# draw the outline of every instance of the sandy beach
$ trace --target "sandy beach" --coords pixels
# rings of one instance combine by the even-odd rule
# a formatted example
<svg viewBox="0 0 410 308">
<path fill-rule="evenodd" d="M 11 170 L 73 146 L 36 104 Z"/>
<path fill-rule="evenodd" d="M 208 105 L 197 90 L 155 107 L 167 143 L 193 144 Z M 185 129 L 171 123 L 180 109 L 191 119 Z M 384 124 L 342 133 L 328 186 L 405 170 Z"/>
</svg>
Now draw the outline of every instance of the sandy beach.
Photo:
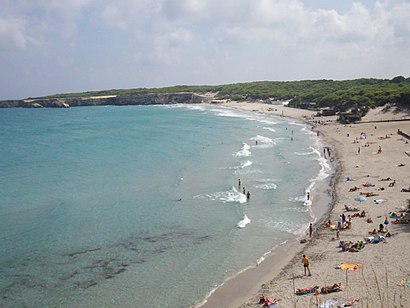
<svg viewBox="0 0 410 308">
<path fill-rule="evenodd" d="M 404 152 L 410 151 L 410 140 L 398 134 L 398 129 L 410 135 L 410 121 L 401 121 L 410 118 L 409 114 L 402 113 L 382 112 L 380 108 L 370 111 L 359 124 L 344 125 L 336 122 L 336 117 L 314 117 L 315 112 L 276 105 L 269 105 L 261 103 L 240 103 L 230 102 L 222 105 L 227 107 L 282 116 L 309 123 L 322 139 L 324 147 L 328 147 L 330 151 L 323 149 L 322 155 L 331 161 L 336 170 L 334 177 L 329 183 L 329 190 L 334 200 L 327 205 L 329 210 L 313 228 L 313 233 L 310 239 L 306 234 L 306 243 L 292 242 L 279 247 L 262 264 L 235 277 L 228 281 L 214 292 L 203 307 L 261 307 L 260 296 L 266 296 L 271 300 L 278 299 L 278 307 L 348 307 L 342 305 L 352 303 L 354 307 L 410 307 L 410 224 L 404 224 L 410 216 L 401 217 L 410 197 L 410 193 L 401 190 L 410 188 L 410 156 Z M 311 276 L 305 275 L 302 259 L 304 253 L 310 261 Z M 342 213 L 346 220 L 339 232 L 335 231 Z M 320 196 L 311 195 L 313 205 L 323 202 Z M 354 270 L 345 270 L 338 267 L 342 264 L 353 264 Z M 385 230 L 375 236 L 368 233 L 381 227 Z M 340 283 L 341 288 L 320 289 Z M 303 289 L 304 295 L 294 295 L 298 289 Z M 331 227 L 325 226 L 328 219 L 331 223 Z M 340 241 L 344 241 L 344 247 L 340 247 Z M 361 217 L 363 210 L 366 217 Z M 324 291 L 336 291 L 330 293 Z"/>
</svg>

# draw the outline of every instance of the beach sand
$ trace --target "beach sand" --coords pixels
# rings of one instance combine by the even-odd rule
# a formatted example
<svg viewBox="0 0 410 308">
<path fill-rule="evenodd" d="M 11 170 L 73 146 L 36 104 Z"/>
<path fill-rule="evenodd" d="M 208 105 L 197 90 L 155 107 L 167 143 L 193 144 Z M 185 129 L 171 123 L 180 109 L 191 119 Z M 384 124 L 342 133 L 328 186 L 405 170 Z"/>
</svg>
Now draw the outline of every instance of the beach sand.
<svg viewBox="0 0 410 308">
<path fill-rule="evenodd" d="M 402 284 L 410 279 L 410 224 L 393 224 L 394 218 L 389 218 L 388 231 L 397 234 L 377 244 L 366 244 L 364 248 L 356 252 L 342 252 L 336 237 L 336 231 L 326 227 L 322 219 L 315 225 L 312 238 L 306 237 L 308 243 L 302 244 L 297 241 L 287 243 L 276 249 L 262 264 L 231 279 L 213 293 L 202 307 L 261 307 L 259 300 L 260 296 L 280 299 L 278 307 L 313 307 L 332 299 L 340 305 L 351 299 L 358 299 L 353 307 L 410 307 L 410 288 Z M 345 205 L 366 212 L 366 218 L 355 217 L 351 219 L 351 228 L 340 230 L 340 240 L 356 242 L 369 236 L 369 232 L 383 224 L 387 213 L 406 208 L 406 200 L 410 199 L 410 192 L 401 192 L 401 188 L 410 188 L 410 158 L 404 151 L 410 151 L 410 141 L 397 133 L 398 129 L 410 135 L 410 121 L 400 121 L 361 123 L 349 125 L 338 124 L 335 117 L 314 118 L 315 112 L 275 105 L 269 105 L 261 103 L 240 103 L 230 102 L 222 105 L 227 107 L 276 115 L 311 123 L 322 139 L 323 144 L 330 148 L 330 157 L 326 151 L 326 158 L 332 162 L 337 170 L 330 184 L 333 202 L 328 205 L 329 212 L 322 217 L 326 220 L 330 219 L 334 225 L 343 212 L 348 217 L 356 212 L 345 212 Z M 378 108 L 369 112 L 361 122 L 410 119 L 409 114 L 401 113 L 383 112 Z M 328 294 L 308 294 L 300 296 L 295 295 L 295 290 L 301 288 L 330 286 L 336 283 L 342 283 L 342 291 Z M 301 261 L 303 253 L 309 258 L 312 276 L 305 276 Z M 335 268 L 342 263 L 350 263 L 357 264 L 359 269 L 350 271 Z M 361 193 L 375 194 L 362 202 L 353 200 Z M 324 201 L 320 197 L 313 194 L 311 198 L 314 205 Z M 348 191 L 355 186 L 360 188 L 353 192 Z M 380 179 L 392 178 L 386 182 Z M 395 186 L 388 185 L 395 180 Z M 367 218 L 371 218 L 372 222 L 368 223 Z"/>
</svg>

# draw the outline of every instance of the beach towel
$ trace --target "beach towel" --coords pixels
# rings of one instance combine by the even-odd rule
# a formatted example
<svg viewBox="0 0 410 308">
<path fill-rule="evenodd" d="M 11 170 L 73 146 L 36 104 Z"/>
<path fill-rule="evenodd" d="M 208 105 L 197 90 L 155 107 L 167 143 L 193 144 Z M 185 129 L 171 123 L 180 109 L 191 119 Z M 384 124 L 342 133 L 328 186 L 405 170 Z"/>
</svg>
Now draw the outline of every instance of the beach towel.
<svg viewBox="0 0 410 308">
<path fill-rule="evenodd" d="M 349 270 L 358 270 L 359 268 L 360 267 L 356 264 L 343 263 L 341 264 L 337 267 L 338 269 Z"/>
<path fill-rule="evenodd" d="M 337 307 L 337 301 L 332 299 L 329 299 L 327 300 L 319 306 L 322 308 L 332 308 Z"/>
</svg>

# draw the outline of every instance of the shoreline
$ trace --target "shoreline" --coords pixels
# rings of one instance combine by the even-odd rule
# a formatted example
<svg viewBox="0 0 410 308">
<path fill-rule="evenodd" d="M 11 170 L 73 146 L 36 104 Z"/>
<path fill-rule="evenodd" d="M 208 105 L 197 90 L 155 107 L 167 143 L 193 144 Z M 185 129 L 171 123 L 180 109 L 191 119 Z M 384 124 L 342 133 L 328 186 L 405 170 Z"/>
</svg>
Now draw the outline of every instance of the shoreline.
<svg viewBox="0 0 410 308">
<path fill-rule="evenodd" d="M 308 229 L 306 229 L 302 235 L 296 236 L 274 247 L 262 257 L 263 261 L 244 269 L 226 280 L 211 291 L 205 299 L 191 307 L 199 308 L 238 307 L 249 299 L 250 296 L 256 293 L 264 281 L 268 281 L 272 276 L 276 276 L 293 261 L 298 255 L 302 254 L 311 241 L 307 235 Z M 323 172 L 328 175 L 323 179 L 318 179 L 323 170 L 321 169 L 316 177 L 311 180 L 315 182 L 310 192 L 312 196 L 311 201 L 315 203 L 317 207 L 311 208 L 311 212 L 314 216 L 312 220 L 314 231 L 329 218 L 334 202 L 334 189 L 329 189 L 338 173 L 334 159 L 326 159 L 329 170 Z M 290 122 L 294 122 L 302 124 L 313 129 L 312 124 L 305 119 L 301 119 L 299 115 L 284 116 L 282 110 L 276 111 L 282 114 L 271 114 L 273 112 L 266 112 L 264 107 L 269 105 L 257 103 L 259 108 L 262 104 L 262 111 L 254 108 L 250 110 L 251 103 L 241 103 L 239 108 L 231 103 L 225 103 L 221 106 L 248 112 L 255 112 L 272 115 L 276 117 L 282 117 Z M 323 138 L 318 138 L 318 146 L 314 149 L 319 151 L 321 147 L 325 146 Z M 318 151 L 318 165 L 324 168 L 319 159 L 324 157 Z M 299 242 L 303 239 L 307 241 L 303 243 Z M 310 181 L 305 190 L 311 185 Z"/>
<path fill-rule="evenodd" d="M 393 302 L 403 306 L 410 305 L 410 288 L 399 286 L 400 278 L 410 278 L 410 263 L 408 256 L 410 245 L 409 225 L 391 225 L 391 230 L 400 234 L 388 240 L 386 244 L 370 245 L 358 253 L 338 252 L 337 241 L 330 241 L 336 235 L 322 224 L 328 219 L 335 221 L 343 211 L 343 204 L 357 206 L 352 199 L 353 195 L 346 192 L 351 183 L 342 180 L 348 175 L 354 175 L 356 186 L 366 180 L 374 182 L 379 186 L 381 178 L 389 175 L 396 178 L 400 185 L 406 187 L 410 185 L 410 179 L 407 165 L 400 169 L 396 167 L 401 160 L 407 159 L 406 155 L 401 154 L 403 149 L 410 150 L 410 144 L 403 142 L 403 138 L 393 135 L 399 127 L 410 133 L 410 122 L 392 122 L 407 115 L 381 113 L 376 110 L 369 113 L 365 122 L 352 125 L 340 125 L 331 118 L 320 125 L 314 125 L 314 130 L 319 132 L 322 145 L 332 148 L 332 167 L 334 171 L 328 182 L 328 190 L 331 197 L 327 212 L 315 224 L 313 237 L 306 244 L 288 243 L 290 248 L 286 250 L 286 257 L 276 262 L 274 252 L 262 262 L 268 272 L 260 276 L 258 282 L 249 282 L 243 272 L 235 278 L 238 284 L 253 284 L 244 295 L 229 291 L 229 286 L 223 286 L 208 298 L 208 303 L 201 307 L 260 307 L 259 296 L 280 299 L 280 306 L 306 307 L 313 303 L 323 303 L 328 299 L 337 300 L 339 304 L 353 298 L 359 301 L 354 307 L 374 307 L 381 306 L 385 303 Z M 368 235 L 368 230 L 375 228 L 389 211 L 397 210 L 405 206 L 405 202 L 410 196 L 399 192 L 398 188 L 387 190 L 383 189 L 379 194 L 386 198 L 386 205 L 376 207 L 369 201 L 360 204 L 374 222 L 370 224 L 363 220 L 353 219 L 351 230 L 341 232 L 341 239 L 361 240 Z M 258 112 L 280 116 L 310 125 L 314 113 L 306 110 L 296 110 L 287 107 L 254 103 L 230 103 L 222 105 L 242 110 Z M 312 295 L 295 296 L 294 289 L 315 286 L 331 285 L 337 282 L 342 282 L 344 292 L 316 296 Z M 361 275 L 353 272 L 348 280 L 348 271 L 336 270 L 335 266 L 341 262 L 358 263 L 361 269 Z M 300 264 L 301 254 L 305 254 L 312 260 L 312 277 L 303 277 L 303 268 Z M 353 138 L 363 131 L 367 132 L 369 141 L 352 145 Z M 388 154 L 376 156 L 374 143 L 386 143 L 382 146 Z M 357 145 L 367 155 L 356 155 Z M 374 122 L 380 119 L 381 116 L 385 122 Z M 397 164 L 390 163 L 393 158 Z M 373 168 L 366 168 L 367 164 Z M 381 291 L 380 284 L 384 287 Z"/>
</svg>

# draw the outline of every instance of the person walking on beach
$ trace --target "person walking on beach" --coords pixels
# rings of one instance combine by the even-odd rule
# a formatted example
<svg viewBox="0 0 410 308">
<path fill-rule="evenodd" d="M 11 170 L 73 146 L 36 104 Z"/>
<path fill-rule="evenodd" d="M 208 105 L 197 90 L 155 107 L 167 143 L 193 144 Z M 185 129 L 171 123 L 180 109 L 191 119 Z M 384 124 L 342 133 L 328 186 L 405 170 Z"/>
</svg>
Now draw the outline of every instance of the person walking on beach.
<svg viewBox="0 0 410 308">
<path fill-rule="evenodd" d="M 307 255 L 303 255 L 302 261 L 304 268 L 304 274 L 306 277 L 306 270 L 308 270 L 308 273 L 310 277 L 311 275 L 309 264 L 309 259 L 305 256 Z"/>
<path fill-rule="evenodd" d="M 313 228 L 312 223 L 310 223 L 309 228 L 309 237 L 312 237 Z"/>
</svg>

